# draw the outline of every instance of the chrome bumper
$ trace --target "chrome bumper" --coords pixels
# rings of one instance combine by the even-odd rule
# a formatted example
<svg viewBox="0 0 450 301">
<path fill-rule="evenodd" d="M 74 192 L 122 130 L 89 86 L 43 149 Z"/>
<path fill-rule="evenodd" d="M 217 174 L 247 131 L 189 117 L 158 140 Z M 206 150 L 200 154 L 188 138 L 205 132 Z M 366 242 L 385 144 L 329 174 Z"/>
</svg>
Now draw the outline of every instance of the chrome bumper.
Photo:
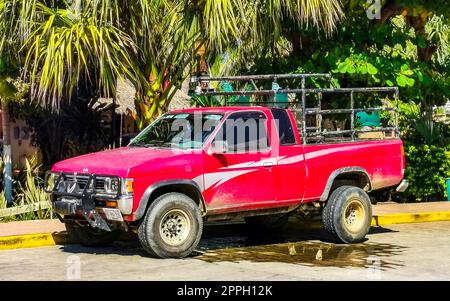
<svg viewBox="0 0 450 301">
<path fill-rule="evenodd" d="M 62 215 L 77 215 L 78 213 L 82 213 L 83 208 L 81 198 L 77 199 L 78 198 L 68 198 L 60 197 L 52 202 L 52 206 L 54 211 Z M 129 215 L 132 213 L 133 201 L 132 196 L 121 196 L 117 201 L 117 207 L 123 215 Z"/>
<path fill-rule="evenodd" d="M 406 191 L 409 186 L 409 181 L 405 179 L 403 179 L 401 183 L 397 186 L 396 191 L 396 192 L 400 192 L 401 193 Z"/>
</svg>

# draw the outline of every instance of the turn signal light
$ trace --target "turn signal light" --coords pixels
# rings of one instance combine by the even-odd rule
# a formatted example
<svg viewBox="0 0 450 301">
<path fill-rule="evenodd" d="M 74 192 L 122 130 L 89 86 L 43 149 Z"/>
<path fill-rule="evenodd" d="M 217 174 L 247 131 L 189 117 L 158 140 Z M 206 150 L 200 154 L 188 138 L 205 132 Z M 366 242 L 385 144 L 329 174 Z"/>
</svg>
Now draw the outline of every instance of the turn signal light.
<svg viewBox="0 0 450 301">
<path fill-rule="evenodd" d="M 129 193 L 133 193 L 133 181 L 131 180 L 127 180 L 127 192 Z"/>
<path fill-rule="evenodd" d="M 129 178 L 125 178 L 127 179 L 122 179 L 122 194 L 125 195 L 132 195 L 133 193 L 133 179 Z"/>
<path fill-rule="evenodd" d="M 117 202 L 115 201 L 106 201 L 106 207 L 109 208 L 116 208 L 117 206 Z"/>
</svg>

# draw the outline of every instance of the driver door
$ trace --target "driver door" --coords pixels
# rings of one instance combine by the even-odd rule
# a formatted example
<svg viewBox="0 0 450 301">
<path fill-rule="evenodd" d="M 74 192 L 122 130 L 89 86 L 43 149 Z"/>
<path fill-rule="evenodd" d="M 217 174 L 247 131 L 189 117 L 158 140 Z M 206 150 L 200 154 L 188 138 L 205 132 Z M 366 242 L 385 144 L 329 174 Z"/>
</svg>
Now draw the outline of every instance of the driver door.
<svg viewBox="0 0 450 301">
<path fill-rule="evenodd" d="M 272 158 L 272 152 L 270 146 L 270 129 L 266 115 L 260 111 L 247 111 L 232 113 L 223 124 L 222 127 L 213 140 L 209 149 L 204 152 L 204 196 L 208 211 L 214 214 L 249 209 L 256 209 L 266 203 L 273 203 L 276 199 L 276 191 L 272 169 L 276 164 L 276 158 Z"/>
</svg>

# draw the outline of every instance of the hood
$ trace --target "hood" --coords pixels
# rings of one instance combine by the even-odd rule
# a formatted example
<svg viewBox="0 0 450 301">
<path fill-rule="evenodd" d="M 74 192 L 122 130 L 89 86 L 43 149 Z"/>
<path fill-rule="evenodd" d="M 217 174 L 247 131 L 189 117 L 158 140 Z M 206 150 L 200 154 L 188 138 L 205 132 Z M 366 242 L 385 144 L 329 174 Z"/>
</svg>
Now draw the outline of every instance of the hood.
<svg viewBox="0 0 450 301">
<path fill-rule="evenodd" d="M 126 147 L 116 149 L 98 152 L 71 158 L 57 163 L 53 166 L 52 171 L 59 172 L 78 173 L 106 175 L 113 175 L 121 177 L 132 177 L 139 176 L 142 172 L 154 174 L 156 172 L 161 173 L 184 172 L 192 172 L 198 168 L 192 165 L 193 159 L 193 155 L 202 153 L 198 150 L 187 150 L 164 148 Z"/>
</svg>

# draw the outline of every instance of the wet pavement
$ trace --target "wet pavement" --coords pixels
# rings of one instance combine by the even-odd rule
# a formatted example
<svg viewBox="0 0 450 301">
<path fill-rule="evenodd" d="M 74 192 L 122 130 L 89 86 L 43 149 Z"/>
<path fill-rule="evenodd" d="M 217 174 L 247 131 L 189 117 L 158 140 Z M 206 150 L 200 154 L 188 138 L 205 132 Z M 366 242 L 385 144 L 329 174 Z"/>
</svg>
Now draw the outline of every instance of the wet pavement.
<svg viewBox="0 0 450 301">
<path fill-rule="evenodd" d="M 373 227 L 366 242 L 352 245 L 338 244 L 314 221 L 308 225 L 292 222 L 282 229 L 274 232 L 250 231 L 245 224 L 215 225 L 205 227 L 204 236 L 196 252 L 188 258 L 180 260 L 172 259 L 161 260 L 149 257 L 136 240 L 117 242 L 114 246 L 106 248 L 88 248 L 77 245 L 72 245 L 0 251 L 0 280 L 184 280 L 450 280 L 450 222 L 391 225 L 385 228 Z"/>
<path fill-rule="evenodd" d="M 373 263 L 367 260 L 370 256 L 379 257 L 379 267 L 383 270 L 395 268 L 403 265 L 390 259 L 391 255 L 401 254 L 403 247 L 389 244 L 375 244 L 371 243 L 348 246 L 308 242 L 295 242 L 270 245 L 254 246 L 243 248 L 232 248 L 206 252 L 197 258 L 209 262 L 237 262 L 241 261 L 260 262 L 270 262 L 296 264 L 309 266 L 338 267 L 362 267 L 369 268 Z"/>
<path fill-rule="evenodd" d="M 295 264 L 308 266 L 351 267 L 368 267 L 373 264 L 368 258 L 377 258 L 377 265 L 383 270 L 403 265 L 391 259 L 393 255 L 400 255 L 406 247 L 385 243 L 377 243 L 369 242 L 350 245 L 333 243 L 333 238 L 322 230 L 320 222 L 311 221 L 306 224 L 295 221 L 291 221 L 283 228 L 266 233 L 262 233 L 248 229 L 244 224 L 239 224 L 224 226 L 219 225 L 206 227 L 205 236 L 198 249 L 196 258 L 210 263 L 247 261 L 252 262 L 267 262 Z M 384 232 L 390 230 L 381 228 L 372 228 L 371 233 Z M 321 239 L 321 241 L 314 241 L 314 239 Z"/>
</svg>

